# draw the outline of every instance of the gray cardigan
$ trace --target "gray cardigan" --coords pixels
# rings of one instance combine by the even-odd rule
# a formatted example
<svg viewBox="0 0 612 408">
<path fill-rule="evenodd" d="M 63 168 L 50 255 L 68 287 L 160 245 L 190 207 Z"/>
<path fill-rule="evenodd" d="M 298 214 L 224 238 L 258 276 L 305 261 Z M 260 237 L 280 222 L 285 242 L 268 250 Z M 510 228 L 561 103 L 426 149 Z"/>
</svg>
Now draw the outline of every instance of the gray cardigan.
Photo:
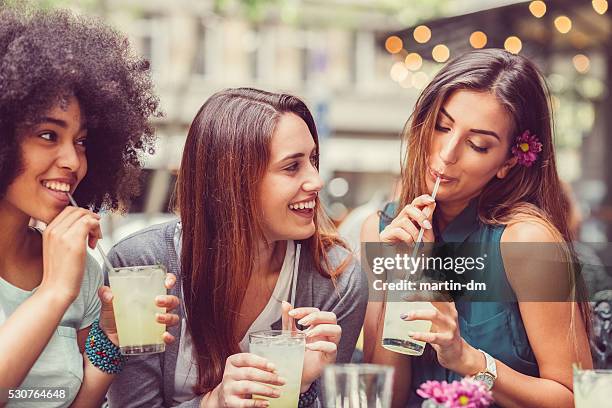
<svg viewBox="0 0 612 408">
<path fill-rule="evenodd" d="M 349 363 L 364 320 L 368 296 L 367 279 L 355 258 L 338 278 L 336 288 L 332 285 L 331 281 L 318 273 L 306 252 L 300 258 L 295 307 L 315 306 L 321 310 L 334 312 L 342 329 L 342 334 L 337 356 L 337 363 Z M 172 407 L 174 388 L 174 378 L 181 330 L 180 326 L 169 327 L 169 331 L 177 340 L 166 347 L 166 353 L 130 357 L 122 372 L 117 375 L 107 394 L 110 408 L 152 407 Z M 177 284 L 169 292 L 182 300 L 179 288 L 181 277 L 179 266 L 179 256 L 175 251 L 173 239 L 177 220 L 164 223 L 152 226 L 129 236 L 113 247 L 109 253 L 109 258 L 114 266 L 127 266 L 148 265 L 161 263 L 178 278 Z M 334 247 L 329 252 L 329 257 L 332 267 L 338 266 L 350 253 L 341 247 Z M 202 395 L 176 406 L 183 408 L 199 407 Z M 280 329 L 281 324 L 280 320 L 272 326 Z M 182 307 L 176 311 L 183 318 Z M 105 282 L 107 274 L 105 270 Z"/>
</svg>

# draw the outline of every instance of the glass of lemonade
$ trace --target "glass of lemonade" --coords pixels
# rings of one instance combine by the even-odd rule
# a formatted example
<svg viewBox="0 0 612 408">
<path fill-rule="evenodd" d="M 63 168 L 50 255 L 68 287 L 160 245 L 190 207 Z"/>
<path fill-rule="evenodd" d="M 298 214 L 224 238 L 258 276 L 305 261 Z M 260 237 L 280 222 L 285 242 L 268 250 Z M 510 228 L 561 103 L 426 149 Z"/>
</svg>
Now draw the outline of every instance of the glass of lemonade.
<svg viewBox="0 0 612 408">
<path fill-rule="evenodd" d="M 583 370 L 574 366 L 574 372 L 573 376 L 574 386 L 574 399 L 576 408 L 599 408 L 609 406 L 612 387 L 612 370 L 603 369 L 587 370 Z"/>
<path fill-rule="evenodd" d="M 109 272 L 109 280 L 113 295 L 113 306 L 120 347 L 122 354 L 129 355 L 157 353 L 165 351 L 165 345 L 162 338 L 166 325 L 156 322 L 156 313 L 165 313 L 165 309 L 155 306 L 155 296 L 168 294 L 165 286 L 166 270 L 163 265 L 151 265 L 116 268 Z"/>
<path fill-rule="evenodd" d="M 405 321 L 400 318 L 401 315 L 416 310 L 436 310 L 431 302 L 425 301 L 411 301 L 407 296 L 403 298 L 385 302 L 385 311 L 384 324 L 382 338 L 382 347 L 391 351 L 403 354 L 417 356 L 422 355 L 425 348 L 425 342 L 414 340 L 407 335 L 408 332 L 429 332 L 432 324 L 430 320 L 423 320 Z"/>
<path fill-rule="evenodd" d="M 389 366 L 366 364 L 336 364 L 325 367 L 323 377 L 323 388 L 325 399 L 325 406 L 331 408 L 389 408 L 391 404 L 392 386 L 394 368 Z"/>
<path fill-rule="evenodd" d="M 269 400 L 269 408 L 294 408 L 298 406 L 306 341 L 306 337 L 305 333 L 293 331 L 271 330 L 254 332 L 249 334 L 249 346 L 250 352 L 266 359 L 271 363 L 275 365 L 279 376 L 287 380 L 285 385 L 278 387 L 280 394 L 280 398 L 269 398 L 261 396 L 253 396 L 254 399 L 262 399 Z"/>
</svg>

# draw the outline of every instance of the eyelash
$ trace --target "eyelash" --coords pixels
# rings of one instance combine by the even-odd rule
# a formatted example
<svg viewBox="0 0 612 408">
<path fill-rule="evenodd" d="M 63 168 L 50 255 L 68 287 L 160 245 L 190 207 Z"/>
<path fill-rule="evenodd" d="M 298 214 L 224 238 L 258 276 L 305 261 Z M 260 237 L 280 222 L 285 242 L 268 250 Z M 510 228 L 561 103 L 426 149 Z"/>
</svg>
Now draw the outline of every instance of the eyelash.
<svg viewBox="0 0 612 408">
<path fill-rule="evenodd" d="M 299 166 L 299 162 L 295 162 L 290 166 L 284 169 L 287 171 L 292 172 L 293 172 L 297 171 Z M 318 166 L 319 158 L 319 154 L 313 154 L 310 158 L 311 163 L 316 167 Z"/>
<path fill-rule="evenodd" d="M 473 150 L 479 153 L 483 154 L 488 152 L 488 148 L 481 147 L 477 146 L 472 142 L 468 140 L 468 143 Z M 435 124 L 435 129 L 439 131 L 446 132 L 450 131 L 450 129 L 445 127 L 439 126 L 441 125 Z"/>
<path fill-rule="evenodd" d="M 51 142 L 57 140 L 57 135 L 56 133 L 51 131 L 47 131 L 47 132 L 40 133 L 38 136 L 44 140 L 47 141 Z M 87 146 L 87 140 L 86 138 L 82 138 L 75 141 L 75 142 L 84 148 Z M 48 138 L 43 137 L 45 135 L 49 135 L 52 137 Z"/>
</svg>

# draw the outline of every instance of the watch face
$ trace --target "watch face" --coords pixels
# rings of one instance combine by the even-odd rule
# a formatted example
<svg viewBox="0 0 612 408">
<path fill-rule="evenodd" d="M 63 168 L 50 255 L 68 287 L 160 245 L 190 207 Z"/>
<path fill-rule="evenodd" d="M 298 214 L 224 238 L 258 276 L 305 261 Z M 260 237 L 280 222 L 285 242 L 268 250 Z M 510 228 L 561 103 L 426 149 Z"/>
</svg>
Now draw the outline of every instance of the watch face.
<svg viewBox="0 0 612 408">
<path fill-rule="evenodd" d="M 483 373 L 479 373 L 473 378 L 484 383 L 486 387 L 490 390 L 493 386 L 494 382 L 494 378 L 491 376 Z"/>
</svg>

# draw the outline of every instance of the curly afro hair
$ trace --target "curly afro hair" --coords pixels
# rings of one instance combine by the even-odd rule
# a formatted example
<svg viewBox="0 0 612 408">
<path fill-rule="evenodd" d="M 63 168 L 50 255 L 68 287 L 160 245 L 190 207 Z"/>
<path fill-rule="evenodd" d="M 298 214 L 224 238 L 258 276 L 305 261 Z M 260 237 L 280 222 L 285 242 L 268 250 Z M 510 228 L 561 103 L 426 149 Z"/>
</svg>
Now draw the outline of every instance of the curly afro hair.
<svg viewBox="0 0 612 408">
<path fill-rule="evenodd" d="M 102 208 L 116 210 L 138 193 L 142 154 L 153 152 L 154 130 L 149 119 L 162 116 L 158 109 L 159 99 L 154 95 L 148 61 L 138 57 L 131 51 L 127 38 L 96 19 L 76 15 L 66 10 L 30 10 L 6 7 L 0 10 L 0 199 L 4 196 L 8 187 L 21 170 L 20 142 L 17 130 L 35 123 L 51 108 L 72 94 L 79 102 L 87 124 L 87 150 L 88 172 L 75 193 L 75 199 L 82 205 L 88 205 L 97 211 Z"/>
</svg>

